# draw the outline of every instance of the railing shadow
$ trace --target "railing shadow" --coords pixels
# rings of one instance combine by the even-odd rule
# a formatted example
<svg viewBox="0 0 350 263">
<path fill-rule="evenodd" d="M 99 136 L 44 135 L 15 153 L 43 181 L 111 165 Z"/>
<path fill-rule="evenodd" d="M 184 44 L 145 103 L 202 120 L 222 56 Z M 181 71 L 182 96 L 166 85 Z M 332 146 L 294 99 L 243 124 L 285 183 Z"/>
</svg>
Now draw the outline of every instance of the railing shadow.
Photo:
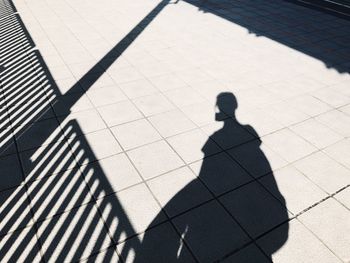
<svg viewBox="0 0 350 263">
<path fill-rule="evenodd" d="M 0 21 L 1 49 L 0 59 L 1 69 L 1 102 L 1 145 L 0 154 L 5 158 L 17 159 L 12 170 L 21 167 L 18 175 L 6 170 L 1 174 L 0 189 L 1 193 L 0 228 L 1 243 L 0 261 L 15 262 L 23 261 L 28 262 L 42 261 L 41 255 L 45 261 L 77 261 L 109 247 L 115 250 L 118 241 L 137 235 L 117 197 L 110 195 L 108 199 L 102 197 L 114 192 L 113 188 L 96 160 L 81 128 L 76 120 L 66 120 L 63 116 L 58 117 L 52 107 L 65 107 L 69 110 L 75 103 L 68 104 L 62 101 L 62 96 L 44 61 L 27 31 L 11 1 L 2 1 L 0 5 L 1 13 Z M 138 25 L 99 62 L 108 68 L 141 32 L 142 28 Z M 103 73 L 93 75 L 96 79 L 91 79 L 94 67 L 82 77 L 81 82 L 88 78 L 90 87 Z M 161 4 L 141 22 L 146 26 L 165 3 Z M 113 220 L 118 222 L 113 234 L 108 232 L 108 226 Z M 135 244 L 132 249 L 125 245 L 121 253 L 126 256 L 136 248 Z M 113 253 L 106 253 L 103 262 L 110 262 Z M 97 198 L 101 198 L 97 205 Z M 20 166 L 18 160 L 22 161 Z"/>
</svg>

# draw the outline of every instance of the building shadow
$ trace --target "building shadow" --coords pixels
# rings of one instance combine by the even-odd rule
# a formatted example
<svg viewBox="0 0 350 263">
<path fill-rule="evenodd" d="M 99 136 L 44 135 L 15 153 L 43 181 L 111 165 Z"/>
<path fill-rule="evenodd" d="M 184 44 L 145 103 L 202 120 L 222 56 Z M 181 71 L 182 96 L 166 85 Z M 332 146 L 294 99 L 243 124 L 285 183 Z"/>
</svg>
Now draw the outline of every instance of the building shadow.
<svg viewBox="0 0 350 263">
<path fill-rule="evenodd" d="M 280 228 L 274 236 L 274 241 L 268 244 L 262 244 L 264 249 L 260 249 L 261 255 L 265 255 L 266 263 L 276 251 L 281 248 L 288 238 L 288 215 L 284 198 L 278 187 L 273 175 L 269 162 L 260 147 L 261 142 L 253 128 L 239 123 L 234 114 L 238 106 L 235 97 L 232 93 L 227 92 L 217 95 L 217 111 L 215 119 L 223 122 L 223 127 L 212 134 L 202 149 L 204 157 L 198 177 L 189 183 L 174 196 L 162 209 L 171 219 L 172 224 L 180 237 L 171 239 L 161 231 L 156 234 L 151 231 L 146 232 L 137 252 L 135 262 L 189 262 L 189 252 L 200 262 L 212 262 L 217 260 L 226 259 L 230 262 L 263 262 L 264 258 L 255 258 L 250 254 L 242 255 L 235 257 L 235 252 L 240 249 L 255 244 L 260 250 L 258 239 L 277 227 Z M 237 134 L 235 129 L 243 128 L 254 134 L 258 138 L 249 144 L 240 158 L 243 162 L 255 165 L 259 170 L 261 176 L 242 180 L 242 171 L 238 169 L 225 169 L 222 160 L 227 160 L 223 156 L 216 158 L 212 154 L 212 147 L 213 141 L 231 140 L 230 136 Z M 198 184 L 202 185 L 213 195 L 207 201 L 185 211 L 180 211 L 185 202 L 190 202 L 199 195 Z M 219 184 L 223 185 L 228 184 L 235 185 L 232 189 L 221 192 L 214 191 Z M 265 188 L 258 179 L 264 176 L 269 176 L 269 187 Z M 234 118 L 225 118 L 227 114 Z M 229 160 L 237 165 L 233 158 Z M 159 221 L 156 216 L 154 222 Z M 164 216 L 161 212 L 158 217 Z M 237 181 L 236 185 L 231 181 Z M 179 214 L 173 214 L 175 210 Z"/>
<path fill-rule="evenodd" d="M 256 1 L 251 0 L 247 1 L 236 1 L 226 0 L 222 1 L 208 0 L 183 0 L 186 2 L 197 7 L 199 11 L 213 14 L 244 28 L 251 34 L 270 39 L 323 62 L 326 67 L 334 69 L 341 73 L 350 73 L 350 48 L 348 44 L 350 37 L 349 16 L 338 16 L 333 13 L 327 5 L 328 0 L 317 4 L 318 7 L 311 5 L 307 5 L 303 6 L 303 2 L 314 2 L 312 1 L 298 1 L 294 0 L 280 1 L 271 0 L 267 1 L 262 0 Z M 349 5 L 343 7 L 349 15 L 350 11 Z"/>
</svg>

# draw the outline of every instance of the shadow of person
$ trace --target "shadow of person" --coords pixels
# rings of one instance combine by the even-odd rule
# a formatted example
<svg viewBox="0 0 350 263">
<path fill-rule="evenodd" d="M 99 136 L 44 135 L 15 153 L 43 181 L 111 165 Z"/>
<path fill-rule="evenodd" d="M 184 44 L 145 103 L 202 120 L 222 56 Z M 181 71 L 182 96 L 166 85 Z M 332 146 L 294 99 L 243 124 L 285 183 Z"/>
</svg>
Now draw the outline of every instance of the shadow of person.
<svg viewBox="0 0 350 263">
<path fill-rule="evenodd" d="M 163 204 L 163 209 L 149 226 L 153 226 L 166 212 L 170 220 L 145 232 L 141 244 L 135 251 L 135 262 L 193 262 L 193 257 L 200 262 L 209 262 L 218 261 L 246 263 L 251 262 L 271 262 L 273 254 L 285 243 L 288 237 L 288 213 L 286 209 L 284 199 L 278 188 L 268 160 L 260 147 L 261 141 L 252 126 L 240 124 L 235 117 L 235 112 L 238 106 L 235 96 L 231 93 L 226 92 L 218 95 L 216 104 L 218 111 L 215 117 L 216 121 L 223 121 L 223 127 L 212 134 L 203 147 L 204 159 L 189 166 L 198 176 L 188 180 L 184 187 Z M 175 188 L 186 178 L 191 178 L 189 168 L 186 167 L 160 177 L 162 183 L 166 182 L 171 187 Z M 215 142 L 224 149 L 226 141 L 237 143 L 244 142 L 237 146 L 213 155 L 212 147 Z M 165 186 L 163 196 L 167 195 Z M 149 187 L 152 189 L 152 180 Z"/>
</svg>

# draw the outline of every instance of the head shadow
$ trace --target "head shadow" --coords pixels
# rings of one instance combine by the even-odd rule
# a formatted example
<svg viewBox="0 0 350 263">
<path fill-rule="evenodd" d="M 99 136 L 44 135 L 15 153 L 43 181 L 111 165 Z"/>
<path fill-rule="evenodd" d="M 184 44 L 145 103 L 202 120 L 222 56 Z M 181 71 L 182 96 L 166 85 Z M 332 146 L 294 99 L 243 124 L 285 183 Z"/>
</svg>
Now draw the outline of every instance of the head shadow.
<svg viewBox="0 0 350 263">
<path fill-rule="evenodd" d="M 221 261 L 245 263 L 250 262 L 271 262 L 273 253 L 281 248 L 288 238 L 288 214 L 283 196 L 279 190 L 270 165 L 264 153 L 260 148 L 261 142 L 252 126 L 240 124 L 234 115 L 238 105 L 235 95 L 230 92 L 224 92 L 217 95 L 215 120 L 224 122 L 223 127 L 211 134 L 202 149 L 204 156 L 202 160 L 164 176 L 172 182 L 193 176 L 163 207 L 161 211 L 149 226 L 149 230 L 145 232 L 141 243 L 135 251 L 135 262 L 192 262 L 194 257 L 198 262 L 208 262 Z M 159 220 L 164 217 L 164 213 L 169 217 L 167 222 L 159 224 Z M 220 151 L 213 152 L 213 147 L 219 147 Z"/>
</svg>

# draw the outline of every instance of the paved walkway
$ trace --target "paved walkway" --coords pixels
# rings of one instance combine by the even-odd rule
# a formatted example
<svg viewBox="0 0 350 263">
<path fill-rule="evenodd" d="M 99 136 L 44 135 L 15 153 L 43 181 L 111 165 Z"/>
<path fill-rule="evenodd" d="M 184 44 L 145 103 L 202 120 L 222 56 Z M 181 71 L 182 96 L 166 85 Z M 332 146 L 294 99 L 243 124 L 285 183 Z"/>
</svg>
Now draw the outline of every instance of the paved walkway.
<svg viewBox="0 0 350 263">
<path fill-rule="evenodd" d="M 77 0 L 0 0 L 0 119 L 0 262 L 60 262 L 64 261 L 117 262 L 270 262 L 350 262 L 350 25 L 348 21 L 285 1 L 269 0 L 248 1 L 244 0 L 208 1 L 110 0 L 89 1 Z"/>
</svg>

